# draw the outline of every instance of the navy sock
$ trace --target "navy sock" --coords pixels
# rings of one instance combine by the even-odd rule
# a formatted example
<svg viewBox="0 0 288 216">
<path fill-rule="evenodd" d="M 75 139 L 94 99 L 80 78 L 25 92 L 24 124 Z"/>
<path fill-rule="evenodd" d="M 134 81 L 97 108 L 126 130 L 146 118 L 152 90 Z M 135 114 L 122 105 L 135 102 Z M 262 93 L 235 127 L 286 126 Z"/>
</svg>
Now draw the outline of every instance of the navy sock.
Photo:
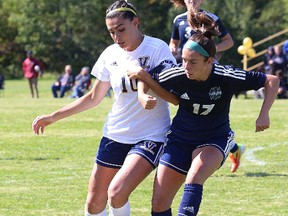
<svg viewBox="0 0 288 216">
<path fill-rule="evenodd" d="M 232 153 L 235 153 L 238 149 L 238 144 L 236 142 L 232 149 L 230 149 L 231 154 Z"/>
<path fill-rule="evenodd" d="M 152 210 L 151 216 L 172 216 L 172 212 L 170 207 L 169 209 L 163 212 L 153 212 Z"/>
<path fill-rule="evenodd" d="M 199 210 L 202 197 L 203 186 L 199 184 L 185 184 L 184 188 L 184 192 L 178 211 L 178 215 L 195 216 L 196 216 Z"/>
</svg>

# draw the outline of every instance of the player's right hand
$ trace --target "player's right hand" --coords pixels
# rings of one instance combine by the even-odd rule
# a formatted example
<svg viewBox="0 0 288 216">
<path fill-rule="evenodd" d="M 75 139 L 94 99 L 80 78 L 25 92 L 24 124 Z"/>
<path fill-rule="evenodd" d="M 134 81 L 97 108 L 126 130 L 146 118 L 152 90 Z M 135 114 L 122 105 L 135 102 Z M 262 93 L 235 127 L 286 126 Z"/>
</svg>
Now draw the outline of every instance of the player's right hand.
<svg viewBox="0 0 288 216">
<path fill-rule="evenodd" d="M 44 115 L 40 116 L 37 116 L 34 120 L 32 124 L 32 129 L 36 135 L 39 135 L 39 132 L 44 133 L 44 131 L 45 127 L 53 123 L 52 117 L 49 115 Z"/>
</svg>

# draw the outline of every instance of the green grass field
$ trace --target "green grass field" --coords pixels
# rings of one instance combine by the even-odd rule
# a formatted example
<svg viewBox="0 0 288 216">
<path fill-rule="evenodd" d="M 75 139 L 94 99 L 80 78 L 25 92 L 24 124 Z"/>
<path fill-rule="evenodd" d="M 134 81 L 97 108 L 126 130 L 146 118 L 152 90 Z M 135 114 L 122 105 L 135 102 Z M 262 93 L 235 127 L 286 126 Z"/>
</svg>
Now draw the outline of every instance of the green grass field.
<svg viewBox="0 0 288 216">
<path fill-rule="evenodd" d="M 107 98 L 96 108 L 60 121 L 46 128 L 45 135 L 35 136 L 31 128 L 32 121 L 38 115 L 51 112 L 71 102 L 69 98 L 53 99 L 49 88 L 53 80 L 39 80 L 40 99 L 31 99 L 26 80 L 6 81 L 5 92 L 1 92 L 0 103 L 0 212 L 0 216 L 17 215 L 21 216 L 46 215 L 51 216 L 74 215 L 82 215 L 87 191 L 88 181 L 101 135 L 104 122 L 112 103 L 112 99 Z M 234 174 L 230 173 L 230 164 L 229 160 L 206 182 L 201 206 L 198 216 L 283 216 L 288 215 L 288 162 L 286 158 L 288 154 L 288 100 L 276 100 L 270 113 L 271 121 L 271 128 L 265 132 L 255 133 L 255 122 L 262 101 L 241 97 L 237 100 L 233 98 L 231 109 L 231 124 L 236 134 L 236 142 L 245 144 L 247 148 L 238 171 Z M 150 215 L 152 187 L 154 172 L 133 192 L 130 199 L 132 216 L 146 216 Z M 180 190 L 173 204 L 173 212 L 175 216 L 181 198 L 182 190 Z M 171 106 L 171 114 L 174 115 L 176 108 Z"/>
</svg>

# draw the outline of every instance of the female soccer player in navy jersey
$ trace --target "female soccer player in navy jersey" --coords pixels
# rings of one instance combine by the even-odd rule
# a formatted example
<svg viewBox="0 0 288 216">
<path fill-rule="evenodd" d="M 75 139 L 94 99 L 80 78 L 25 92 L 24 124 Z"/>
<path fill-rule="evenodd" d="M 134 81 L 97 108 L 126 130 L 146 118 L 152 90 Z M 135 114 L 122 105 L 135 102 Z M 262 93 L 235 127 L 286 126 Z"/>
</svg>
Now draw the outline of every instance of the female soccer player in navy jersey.
<svg viewBox="0 0 288 216">
<path fill-rule="evenodd" d="M 212 174 L 221 167 L 226 158 L 233 141 L 233 132 L 230 127 L 229 120 L 229 112 L 231 100 L 235 92 L 239 91 L 265 88 L 265 97 L 258 117 L 256 121 L 256 133 L 270 128 L 269 111 L 276 97 L 279 84 L 279 80 L 276 76 L 264 74 L 260 72 L 249 72 L 229 66 L 213 63 L 216 50 L 212 37 L 218 34 L 215 25 L 215 21 L 203 13 L 191 14 L 191 24 L 197 31 L 185 44 L 182 55 L 183 61 L 183 67 L 176 67 L 157 73 L 157 70 L 151 72 L 152 76 L 167 90 L 172 92 L 179 97 L 179 108 L 172 122 L 170 130 L 167 136 L 167 142 L 157 170 L 153 193 L 152 216 L 171 216 L 171 205 L 174 197 L 181 186 L 185 181 L 184 192 L 178 211 L 178 215 L 195 216 L 199 209 L 202 198 L 203 185 Z M 137 74 L 129 73 L 129 77 L 133 78 L 137 77 L 141 79 L 138 90 L 139 98 L 145 108 L 152 109 L 155 104 L 155 97 L 145 93 L 147 87 L 143 87 L 144 81 L 152 90 L 157 83 L 140 69 Z"/>
<path fill-rule="evenodd" d="M 107 199 L 110 207 L 109 215 L 118 216 L 126 216 L 130 215 L 130 208 L 128 200 L 129 196 L 145 177 L 149 175 L 158 164 L 159 159 L 162 153 L 164 140 L 170 125 L 170 118 L 168 106 L 166 101 L 157 96 L 159 100 L 155 108 L 151 112 L 142 108 L 138 100 L 137 87 L 135 80 L 130 80 L 126 73 L 128 66 L 136 62 L 143 68 L 148 71 L 152 69 L 163 62 L 167 64 L 176 64 L 175 59 L 171 53 L 167 44 L 163 41 L 149 36 L 143 35 L 139 29 L 139 18 L 136 9 L 129 3 L 123 0 L 118 0 L 109 7 L 106 12 L 106 25 L 114 42 L 114 44 L 105 49 L 95 64 L 92 70 L 92 74 L 97 78 L 91 91 L 77 100 L 55 112 L 47 115 L 39 116 L 33 121 L 33 129 L 36 134 L 43 133 L 45 127 L 59 120 L 80 112 L 87 110 L 98 105 L 104 97 L 111 85 L 114 92 L 114 103 L 112 108 L 108 115 L 103 132 L 103 136 L 98 151 L 95 164 L 91 174 L 85 211 L 86 216 L 105 216 Z M 172 94 L 164 90 L 164 94 Z"/>
<path fill-rule="evenodd" d="M 232 38 L 230 34 L 223 24 L 219 17 L 212 13 L 206 11 L 200 8 L 204 0 L 170 0 L 176 7 L 186 7 L 187 11 L 186 12 L 176 16 L 173 22 L 173 28 L 169 45 L 170 49 L 174 55 L 179 52 L 181 57 L 182 50 L 184 45 L 187 41 L 195 32 L 189 24 L 188 19 L 189 10 L 199 11 L 205 13 L 209 16 L 216 22 L 219 32 L 220 33 L 216 36 L 220 39 L 216 46 L 216 53 L 214 58 L 217 62 L 221 56 L 221 52 L 225 51 L 232 47 L 234 43 Z M 238 145 L 235 141 L 230 150 L 229 157 L 232 163 L 231 168 L 231 172 L 236 172 L 240 164 L 240 159 L 243 154 L 245 149 L 245 145 Z"/>
<path fill-rule="evenodd" d="M 222 22 L 218 16 L 212 13 L 206 11 L 200 8 L 201 4 L 202 4 L 203 0 L 170 0 L 176 7 L 186 7 L 187 11 L 183 13 L 176 16 L 173 22 L 173 25 L 171 37 L 169 45 L 171 51 L 176 56 L 180 49 L 180 56 L 184 45 L 187 41 L 195 32 L 188 23 L 187 15 L 189 10 L 192 10 L 204 12 L 209 16 L 214 19 L 219 29 L 220 34 L 217 36 L 220 42 L 216 46 L 216 53 L 218 54 L 232 47 L 234 43 L 232 38 L 229 32 L 224 26 Z"/>
</svg>

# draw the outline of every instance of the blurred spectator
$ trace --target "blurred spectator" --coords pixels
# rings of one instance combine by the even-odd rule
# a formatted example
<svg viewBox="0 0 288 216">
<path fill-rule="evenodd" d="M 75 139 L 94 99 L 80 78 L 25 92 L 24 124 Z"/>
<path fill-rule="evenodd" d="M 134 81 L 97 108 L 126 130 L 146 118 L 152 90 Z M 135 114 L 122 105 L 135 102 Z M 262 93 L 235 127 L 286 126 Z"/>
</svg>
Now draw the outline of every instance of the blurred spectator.
<svg viewBox="0 0 288 216">
<path fill-rule="evenodd" d="M 272 66 L 271 66 L 273 62 L 272 59 L 275 54 L 274 48 L 273 46 L 269 46 L 267 49 L 267 51 L 264 56 L 264 65 L 265 73 L 267 74 L 271 74 Z"/>
<path fill-rule="evenodd" d="M 242 91 L 240 92 L 236 92 L 234 95 L 237 100 L 240 94 L 241 96 L 241 94 L 244 95 L 245 99 L 248 99 L 248 96 L 246 91 Z"/>
<path fill-rule="evenodd" d="M 276 72 L 281 72 L 283 76 L 285 73 L 286 75 L 287 67 L 287 60 L 285 56 L 282 51 L 281 47 L 279 46 L 274 46 L 274 49 L 275 53 L 271 60 L 269 61 L 271 66 L 271 74 L 273 75 L 277 75 Z"/>
<path fill-rule="evenodd" d="M 283 76 L 283 72 L 279 70 L 280 71 L 276 71 L 276 75 L 279 77 L 280 81 L 277 97 L 280 99 L 284 99 L 288 98 L 288 92 L 287 94 L 288 87 L 285 77 Z"/>
<path fill-rule="evenodd" d="M 284 43 L 282 49 L 283 53 L 288 61 L 288 38 Z"/>
<path fill-rule="evenodd" d="M 82 68 L 80 73 L 76 76 L 75 80 L 76 82 L 73 88 L 73 93 L 71 97 L 72 98 L 77 98 L 82 97 L 89 88 L 91 83 L 90 70 L 90 68 L 86 66 Z"/>
<path fill-rule="evenodd" d="M 71 65 L 67 65 L 65 66 L 65 70 L 64 72 L 51 87 L 51 88 L 54 98 L 58 98 L 58 90 L 60 93 L 60 98 L 63 98 L 66 92 L 70 90 L 73 87 L 74 83 L 74 78 L 72 74 L 72 67 Z"/>
<path fill-rule="evenodd" d="M 22 68 L 24 75 L 24 77 L 28 80 L 29 86 L 31 93 L 32 98 L 36 97 L 35 96 L 34 91 L 35 91 L 37 99 L 39 97 L 38 86 L 38 81 L 39 73 L 41 77 L 44 70 L 44 68 L 43 63 L 34 57 L 33 56 L 33 52 L 28 50 L 26 59 L 24 60 L 22 64 Z"/>
<path fill-rule="evenodd" d="M 4 89 L 5 79 L 4 75 L 0 74 L 0 96 L 2 96 L 2 92 Z"/>
<path fill-rule="evenodd" d="M 4 82 L 5 80 L 4 75 L 0 74 L 0 89 L 4 89 Z"/>
<path fill-rule="evenodd" d="M 105 96 L 106 97 L 112 98 L 112 93 L 111 92 L 113 91 L 112 87 L 110 87 L 107 92 Z"/>
</svg>

